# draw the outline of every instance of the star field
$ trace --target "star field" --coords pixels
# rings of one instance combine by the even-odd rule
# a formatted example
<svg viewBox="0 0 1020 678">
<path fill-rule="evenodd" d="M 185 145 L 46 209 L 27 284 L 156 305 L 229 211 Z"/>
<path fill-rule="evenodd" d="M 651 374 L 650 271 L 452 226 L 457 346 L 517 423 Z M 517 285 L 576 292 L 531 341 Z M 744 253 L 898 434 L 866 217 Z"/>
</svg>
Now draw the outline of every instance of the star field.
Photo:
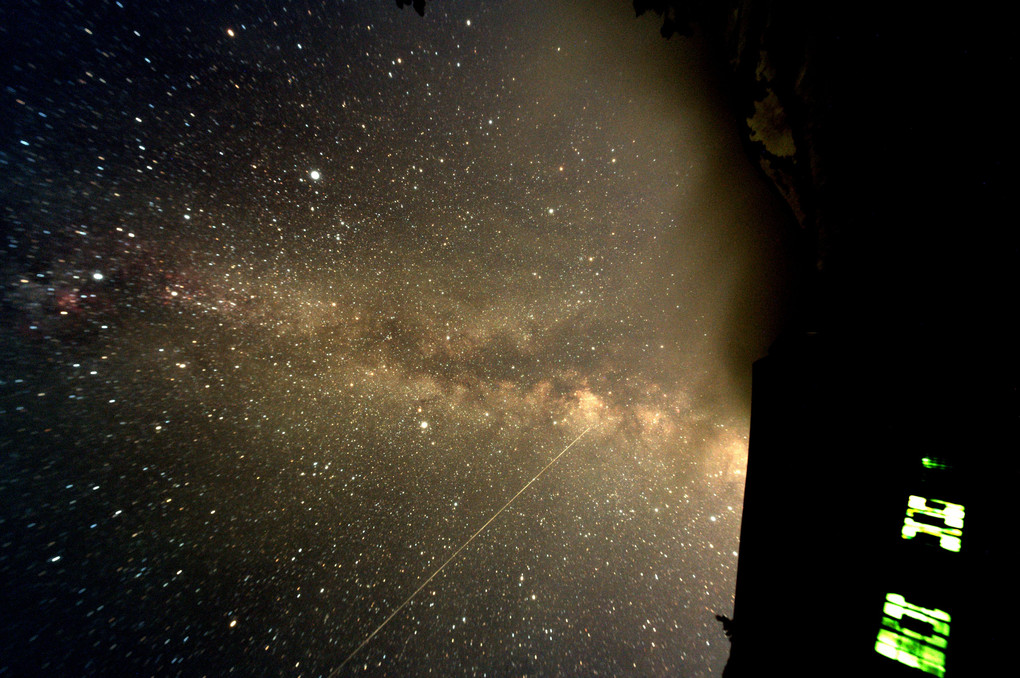
<svg viewBox="0 0 1020 678">
<path fill-rule="evenodd" d="M 10 56 L 4 69 L 0 372 L 0 569 L 5 617 L 0 665 L 12 675 L 327 675 L 482 524 L 583 430 L 594 427 L 361 650 L 340 675 L 714 675 L 722 669 L 729 646 L 713 615 L 731 612 L 747 438 L 747 373 L 772 338 L 780 208 L 744 158 L 694 42 L 661 41 L 654 19 L 634 20 L 627 2 L 592 8 L 517 2 L 430 4 L 424 19 L 385 2 L 247 4 L 82 2 L 51 11 L 29 2 L 0 9 Z"/>
</svg>

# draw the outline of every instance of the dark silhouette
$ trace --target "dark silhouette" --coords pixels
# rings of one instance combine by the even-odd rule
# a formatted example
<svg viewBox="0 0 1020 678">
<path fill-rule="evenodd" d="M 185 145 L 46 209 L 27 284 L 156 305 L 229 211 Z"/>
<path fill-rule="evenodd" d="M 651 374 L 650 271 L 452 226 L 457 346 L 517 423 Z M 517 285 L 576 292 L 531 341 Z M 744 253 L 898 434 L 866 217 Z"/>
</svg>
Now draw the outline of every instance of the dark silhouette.
<svg viewBox="0 0 1020 678">
<path fill-rule="evenodd" d="M 725 636 L 732 642 L 734 630 L 734 625 L 733 620 L 726 616 L 717 614 L 715 617 L 722 625 Z"/>
<path fill-rule="evenodd" d="M 415 11 L 421 16 L 424 16 L 426 0 L 396 0 L 398 7 L 402 9 L 406 6 L 412 6 Z"/>
<path fill-rule="evenodd" d="M 689 36 L 693 34 L 695 24 L 706 21 L 713 11 L 718 11 L 722 9 L 722 3 L 694 0 L 634 0 L 633 4 L 636 15 L 640 16 L 648 11 L 652 11 L 663 18 L 663 24 L 660 30 L 662 36 L 667 39 L 678 33 L 684 36 Z"/>
</svg>

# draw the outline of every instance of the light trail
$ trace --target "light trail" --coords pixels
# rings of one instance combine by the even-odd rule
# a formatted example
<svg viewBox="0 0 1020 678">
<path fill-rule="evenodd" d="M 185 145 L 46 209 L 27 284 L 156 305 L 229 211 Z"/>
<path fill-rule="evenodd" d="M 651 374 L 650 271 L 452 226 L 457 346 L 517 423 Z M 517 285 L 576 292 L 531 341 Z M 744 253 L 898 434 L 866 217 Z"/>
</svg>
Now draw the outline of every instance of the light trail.
<svg viewBox="0 0 1020 678">
<path fill-rule="evenodd" d="M 481 533 L 549 468 L 554 464 L 585 435 L 597 425 L 593 424 L 583 431 L 572 441 L 496 512 L 473 534 L 437 569 L 412 593 L 377 627 L 348 655 L 346 659 L 329 674 L 329 678 L 336 676 L 350 661 L 365 646 L 406 606 L 413 600 L 416 595 L 420 592 Z"/>
</svg>

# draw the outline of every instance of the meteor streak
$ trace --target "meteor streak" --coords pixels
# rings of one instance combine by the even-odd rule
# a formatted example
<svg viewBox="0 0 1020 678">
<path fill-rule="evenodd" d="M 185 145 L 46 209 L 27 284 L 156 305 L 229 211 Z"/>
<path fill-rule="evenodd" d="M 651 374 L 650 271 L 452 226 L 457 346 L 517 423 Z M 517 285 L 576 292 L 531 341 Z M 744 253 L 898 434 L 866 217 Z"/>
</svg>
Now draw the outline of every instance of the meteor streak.
<svg viewBox="0 0 1020 678">
<path fill-rule="evenodd" d="M 421 591 L 480 534 L 548 469 L 554 464 L 585 435 L 597 425 L 593 424 L 583 431 L 530 480 L 505 504 L 497 511 L 412 593 L 377 627 L 347 657 L 341 664 L 329 674 L 329 678 L 333 678 L 363 648 Z"/>
</svg>

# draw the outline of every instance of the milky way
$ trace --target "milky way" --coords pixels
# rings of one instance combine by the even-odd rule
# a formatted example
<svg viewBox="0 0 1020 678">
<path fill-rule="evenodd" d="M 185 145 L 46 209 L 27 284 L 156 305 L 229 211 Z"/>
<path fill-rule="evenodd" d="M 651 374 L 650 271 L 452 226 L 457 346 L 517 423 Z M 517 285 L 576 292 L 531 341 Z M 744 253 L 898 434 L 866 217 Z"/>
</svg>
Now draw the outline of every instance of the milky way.
<svg viewBox="0 0 1020 678">
<path fill-rule="evenodd" d="M 344 675 L 709 675 L 720 671 L 729 646 L 713 615 L 731 613 L 747 437 L 747 377 L 773 332 L 780 209 L 747 163 L 696 42 L 660 39 L 654 20 L 634 20 L 627 2 L 574 8 L 535 3 L 432 3 L 423 19 L 390 3 L 290 3 L 237 9 L 196 2 L 80 3 L 53 14 L 33 5 L 3 9 L 4 40 L 12 45 L 4 72 L 2 326 L 0 337 L 2 455 L 0 572 L 5 614 L 0 662 L 12 672 L 88 675 L 327 675 L 454 551 L 583 430 L 594 428 L 491 525 L 343 669 Z"/>
</svg>

